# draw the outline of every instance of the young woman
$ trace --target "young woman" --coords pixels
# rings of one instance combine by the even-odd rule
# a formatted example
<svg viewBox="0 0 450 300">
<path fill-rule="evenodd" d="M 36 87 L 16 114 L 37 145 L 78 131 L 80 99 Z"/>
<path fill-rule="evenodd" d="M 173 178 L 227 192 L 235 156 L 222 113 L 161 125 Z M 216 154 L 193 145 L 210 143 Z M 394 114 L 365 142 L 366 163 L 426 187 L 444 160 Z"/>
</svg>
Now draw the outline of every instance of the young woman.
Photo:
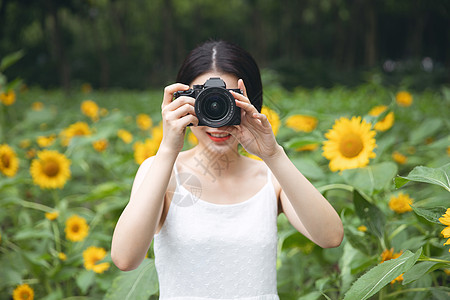
<svg viewBox="0 0 450 300">
<path fill-rule="evenodd" d="M 138 171 L 133 184 L 130 200 L 117 223 L 113 237 L 111 255 L 116 266 L 122 270 L 132 270 L 140 265 L 154 239 L 155 262 L 160 286 L 160 299 L 278 299 L 276 276 L 277 234 L 277 215 L 283 212 L 295 228 L 319 246 L 326 248 L 339 246 L 343 237 L 343 227 L 339 216 L 329 203 L 292 163 L 275 138 L 270 124 L 266 116 L 260 113 L 262 105 L 262 87 L 259 69 L 254 60 L 248 53 L 236 45 L 222 41 L 210 41 L 194 49 L 188 56 L 179 71 L 176 83 L 165 87 L 162 105 L 163 137 L 157 154 L 143 162 Z M 225 81 L 227 89 L 240 89 L 243 93 L 231 92 L 241 112 L 241 124 L 216 128 L 198 125 L 198 119 L 194 108 L 195 98 L 186 96 L 174 97 L 174 93 L 188 90 L 195 85 L 203 85 L 209 78 L 218 77 Z M 186 128 L 188 124 L 198 140 L 198 145 L 187 151 L 182 151 Z M 262 162 L 238 154 L 238 144 L 242 145 L 248 152 L 259 157 Z"/>
</svg>

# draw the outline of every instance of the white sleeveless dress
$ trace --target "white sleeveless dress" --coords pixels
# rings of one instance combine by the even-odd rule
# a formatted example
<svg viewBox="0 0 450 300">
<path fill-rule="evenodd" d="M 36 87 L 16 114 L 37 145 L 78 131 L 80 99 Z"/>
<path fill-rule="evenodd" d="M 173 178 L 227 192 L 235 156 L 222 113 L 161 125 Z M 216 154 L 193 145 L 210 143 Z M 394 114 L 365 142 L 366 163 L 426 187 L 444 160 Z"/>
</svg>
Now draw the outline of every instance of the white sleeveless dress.
<svg viewBox="0 0 450 300">
<path fill-rule="evenodd" d="M 175 169 L 177 185 L 167 216 L 159 233 L 154 238 L 155 265 L 157 270 L 160 288 L 160 299 L 180 300 L 223 299 L 267 300 L 279 300 L 277 293 L 276 262 L 277 256 L 277 200 L 271 178 L 270 170 L 268 168 L 267 183 L 255 195 L 246 201 L 234 204 L 216 204 L 205 201 L 196 196 L 198 187 L 188 185 L 188 181 L 180 182 L 180 176 Z"/>
</svg>

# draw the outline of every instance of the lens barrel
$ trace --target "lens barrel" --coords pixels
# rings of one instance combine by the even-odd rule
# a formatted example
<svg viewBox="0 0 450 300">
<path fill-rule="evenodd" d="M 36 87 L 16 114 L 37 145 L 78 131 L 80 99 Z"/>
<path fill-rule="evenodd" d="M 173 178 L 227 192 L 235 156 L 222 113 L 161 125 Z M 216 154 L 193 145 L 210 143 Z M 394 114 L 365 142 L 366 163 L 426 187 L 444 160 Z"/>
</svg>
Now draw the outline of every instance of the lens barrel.
<svg viewBox="0 0 450 300">
<path fill-rule="evenodd" d="M 197 96 L 195 103 L 195 111 L 200 124 L 203 125 L 216 128 L 228 125 L 240 124 L 240 109 L 236 106 L 234 97 L 229 91 L 224 88 L 218 87 L 211 87 L 203 90 Z M 236 124 L 237 112 L 239 122 Z"/>
</svg>

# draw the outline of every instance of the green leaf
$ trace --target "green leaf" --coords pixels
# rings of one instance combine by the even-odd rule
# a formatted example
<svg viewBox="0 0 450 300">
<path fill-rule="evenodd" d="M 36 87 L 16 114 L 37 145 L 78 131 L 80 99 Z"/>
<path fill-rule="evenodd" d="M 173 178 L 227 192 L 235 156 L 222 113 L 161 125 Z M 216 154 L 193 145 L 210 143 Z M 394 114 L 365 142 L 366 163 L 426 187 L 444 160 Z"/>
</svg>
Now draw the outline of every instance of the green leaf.
<svg viewBox="0 0 450 300">
<path fill-rule="evenodd" d="M 445 214 L 446 210 L 446 208 L 445 207 L 441 207 L 421 208 L 411 206 L 414 212 L 418 215 L 424 218 L 430 222 L 441 225 L 443 224 L 439 221 L 440 216 L 441 217 Z"/>
<path fill-rule="evenodd" d="M 357 249 L 363 253 L 369 253 L 370 251 L 370 246 L 367 240 L 362 235 L 362 233 L 355 230 L 352 227 L 348 226 L 344 226 L 344 235 L 349 243 L 353 248 Z"/>
<path fill-rule="evenodd" d="M 418 263 L 415 265 L 403 275 L 403 280 L 402 284 L 405 285 L 409 283 L 419 279 L 420 278 L 424 275 L 429 273 L 437 269 L 450 266 L 448 264 L 440 262 L 436 262 L 426 261 L 427 262 L 422 262 Z"/>
<path fill-rule="evenodd" d="M 353 195 L 353 200 L 355 208 L 355 212 L 362 221 L 368 228 L 371 233 L 374 234 L 380 238 L 382 238 L 384 234 L 385 220 L 385 216 L 381 210 L 375 205 L 369 202 L 355 189 Z"/>
<path fill-rule="evenodd" d="M 423 144 L 426 138 L 432 136 L 439 131 L 443 124 L 443 120 L 436 118 L 432 119 L 428 119 L 423 122 L 413 130 L 410 132 L 409 141 L 412 145 L 416 145 Z"/>
<path fill-rule="evenodd" d="M 0 64 L 0 71 L 3 71 L 15 63 L 19 60 L 24 56 L 24 51 L 22 50 L 20 50 L 18 51 L 5 56 L 1 61 Z"/>
<path fill-rule="evenodd" d="M 318 165 L 316 162 L 310 159 L 297 158 L 293 158 L 292 161 L 293 163 L 302 174 L 306 177 L 310 179 L 319 180 L 317 179 L 322 179 L 325 177 L 325 173 L 323 171 Z"/>
<path fill-rule="evenodd" d="M 375 190 L 381 190 L 387 186 L 391 181 L 393 177 L 397 174 L 397 167 L 395 163 L 391 162 L 384 162 L 377 164 L 373 165 L 362 168 L 360 168 L 345 170 L 342 173 L 343 177 L 347 184 L 351 185 L 371 196 Z"/>
<path fill-rule="evenodd" d="M 104 299 L 107 300 L 147 300 L 152 295 L 156 294 L 158 291 L 158 282 L 157 275 L 153 259 L 145 259 L 137 269 L 129 272 L 123 273 L 113 280 L 112 285 Z"/>
<path fill-rule="evenodd" d="M 79 287 L 83 294 L 87 294 L 86 293 L 89 288 L 94 282 L 95 277 L 95 273 L 92 271 L 87 270 L 83 270 L 76 278 L 76 282 L 78 287 Z"/>
<path fill-rule="evenodd" d="M 297 148 L 312 144 L 319 144 L 319 145 L 323 142 L 323 138 L 318 137 L 314 136 L 302 136 L 304 137 L 300 137 L 294 138 L 285 143 L 285 147 L 291 149 L 297 149 Z"/>
<path fill-rule="evenodd" d="M 431 287 L 429 288 L 433 296 L 433 299 L 440 300 L 446 300 L 450 298 L 450 287 L 442 286 L 438 287 Z"/>
<path fill-rule="evenodd" d="M 298 298 L 298 300 L 315 300 L 319 299 L 322 295 L 322 293 L 317 291 L 312 291 L 314 292 L 311 292 Z"/>
<path fill-rule="evenodd" d="M 439 168 L 431 168 L 423 166 L 418 166 L 413 169 L 406 177 L 402 177 L 398 176 L 395 180 L 395 184 L 396 188 L 400 188 L 405 184 L 410 181 L 421 182 L 433 184 L 438 185 L 444 188 L 450 192 L 450 163 L 449 163 Z"/>
<path fill-rule="evenodd" d="M 367 299 L 378 292 L 380 290 L 401 274 L 409 270 L 415 263 L 419 257 L 423 249 L 419 249 L 415 254 L 410 251 L 406 251 L 399 257 L 385 262 L 376 266 L 363 275 L 356 281 L 345 295 L 344 300 L 351 300 L 355 299 L 362 300 Z"/>
</svg>

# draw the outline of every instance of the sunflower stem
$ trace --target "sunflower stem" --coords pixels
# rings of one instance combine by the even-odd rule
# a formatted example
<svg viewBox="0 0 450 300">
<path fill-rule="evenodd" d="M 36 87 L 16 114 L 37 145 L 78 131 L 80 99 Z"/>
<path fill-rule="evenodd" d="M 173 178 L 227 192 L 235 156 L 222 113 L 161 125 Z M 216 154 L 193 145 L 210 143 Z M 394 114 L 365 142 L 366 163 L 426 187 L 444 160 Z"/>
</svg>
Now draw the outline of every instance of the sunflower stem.
<svg viewBox="0 0 450 300">
<path fill-rule="evenodd" d="M 425 287 L 421 288 L 413 288 L 396 291 L 386 295 L 387 298 L 391 298 L 399 295 L 404 293 L 415 292 L 425 292 L 429 291 L 429 288 Z"/>
<path fill-rule="evenodd" d="M 417 260 L 419 261 L 428 261 L 432 262 L 445 263 L 450 265 L 450 260 L 445 260 L 433 258 L 426 257 L 422 257 Z"/>
<path fill-rule="evenodd" d="M 53 210 L 53 209 L 45 205 L 37 203 L 27 201 L 23 200 L 20 200 L 19 202 L 21 206 L 28 208 L 30 208 L 46 212 L 52 212 Z"/>
<path fill-rule="evenodd" d="M 58 255 L 61 251 L 61 245 L 60 234 L 59 229 L 56 223 L 57 222 L 52 222 L 52 227 L 54 235 L 55 242 L 55 246 L 58 253 Z"/>
</svg>

